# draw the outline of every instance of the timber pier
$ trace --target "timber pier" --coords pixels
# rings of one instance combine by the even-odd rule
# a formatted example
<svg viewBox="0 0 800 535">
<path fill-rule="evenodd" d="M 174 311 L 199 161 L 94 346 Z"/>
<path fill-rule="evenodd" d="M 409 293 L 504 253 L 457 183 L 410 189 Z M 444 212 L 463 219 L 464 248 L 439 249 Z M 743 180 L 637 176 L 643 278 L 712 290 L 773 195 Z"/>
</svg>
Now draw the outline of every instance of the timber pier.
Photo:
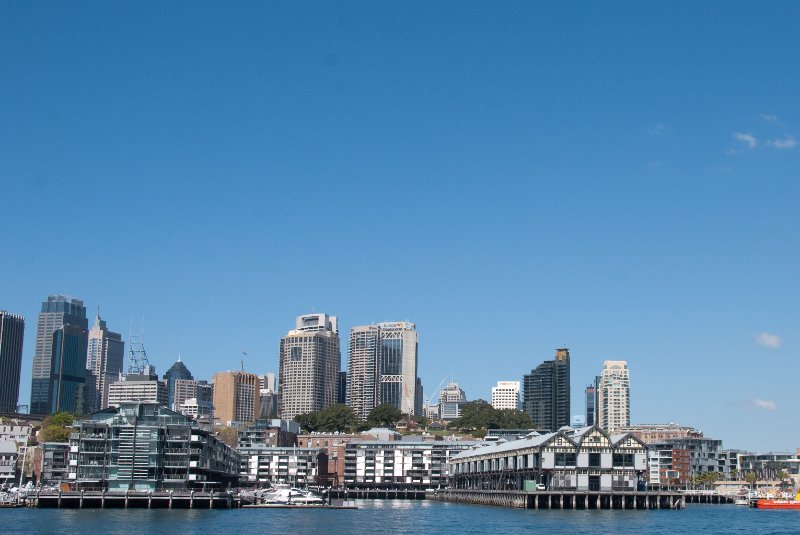
<svg viewBox="0 0 800 535">
<path fill-rule="evenodd" d="M 136 508 L 201 509 L 225 509 L 238 508 L 242 505 L 240 499 L 230 492 L 168 491 L 143 492 L 139 491 L 118 492 L 106 491 L 40 491 L 26 495 L 25 502 L 28 507 L 41 508 L 70 508 L 74 509 L 91 508 Z"/>
<path fill-rule="evenodd" d="M 444 489 L 430 494 L 426 498 L 442 501 L 530 509 L 567 509 L 578 510 L 597 509 L 642 510 L 655 509 L 683 509 L 685 505 L 684 496 L 677 492 L 651 492 L 647 491 L 635 492 L 566 491 L 540 491 L 534 492 L 510 491 Z"/>
</svg>

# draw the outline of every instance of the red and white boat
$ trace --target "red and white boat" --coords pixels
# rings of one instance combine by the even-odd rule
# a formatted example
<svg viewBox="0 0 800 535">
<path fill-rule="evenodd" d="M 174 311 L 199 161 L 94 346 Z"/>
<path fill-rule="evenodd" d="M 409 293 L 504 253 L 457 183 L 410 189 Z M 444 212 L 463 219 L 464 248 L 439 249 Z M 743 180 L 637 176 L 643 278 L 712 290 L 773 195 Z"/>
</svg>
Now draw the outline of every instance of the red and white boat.
<svg viewBox="0 0 800 535">
<path fill-rule="evenodd" d="M 758 499 L 756 502 L 756 507 L 760 509 L 795 509 L 800 510 L 800 489 L 794 499 Z"/>
</svg>

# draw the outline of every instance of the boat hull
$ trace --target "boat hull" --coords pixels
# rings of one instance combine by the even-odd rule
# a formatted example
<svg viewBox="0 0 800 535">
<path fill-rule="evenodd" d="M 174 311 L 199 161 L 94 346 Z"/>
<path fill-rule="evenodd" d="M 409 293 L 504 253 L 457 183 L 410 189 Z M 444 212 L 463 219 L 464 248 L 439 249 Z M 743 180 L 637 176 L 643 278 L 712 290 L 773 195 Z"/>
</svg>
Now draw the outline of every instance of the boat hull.
<svg viewBox="0 0 800 535">
<path fill-rule="evenodd" d="M 779 509 L 796 510 L 800 510 L 800 501 L 792 500 L 777 500 L 761 499 L 756 501 L 756 507 L 760 509 Z"/>
</svg>

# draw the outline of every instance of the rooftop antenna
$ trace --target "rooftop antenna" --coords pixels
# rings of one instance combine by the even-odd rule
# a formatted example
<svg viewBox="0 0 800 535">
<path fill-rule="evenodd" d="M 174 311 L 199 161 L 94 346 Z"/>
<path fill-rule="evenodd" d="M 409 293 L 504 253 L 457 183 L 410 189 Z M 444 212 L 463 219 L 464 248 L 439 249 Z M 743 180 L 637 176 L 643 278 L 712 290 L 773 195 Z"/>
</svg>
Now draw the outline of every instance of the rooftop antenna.
<svg viewBox="0 0 800 535">
<path fill-rule="evenodd" d="M 240 360 L 241 364 L 241 371 L 244 372 L 243 358 L 247 356 L 247 354 L 243 349 L 241 352 L 242 356 Z"/>
<path fill-rule="evenodd" d="M 146 366 L 149 366 L 149 361 L 143 343 L 143 322 L 142 324 L 140 336 L 133 336 L 131 333 L 129 340 L 129 361 L 128 374 L 143 374 Z"/>
</svg>

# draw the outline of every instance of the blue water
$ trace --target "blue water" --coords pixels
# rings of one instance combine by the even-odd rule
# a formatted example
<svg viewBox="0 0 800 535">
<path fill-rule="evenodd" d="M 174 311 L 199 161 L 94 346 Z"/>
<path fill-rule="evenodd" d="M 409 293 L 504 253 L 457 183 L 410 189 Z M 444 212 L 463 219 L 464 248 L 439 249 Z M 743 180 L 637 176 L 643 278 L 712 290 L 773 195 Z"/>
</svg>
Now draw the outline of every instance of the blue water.
<svg viewBox="0 0 800 535">
<path fill-rule="evenodd" d="M 358 500 L 359 510 L 265 509 L 215 510 L 112 509 L 100 510 L 14 509 L 0 510 L 0 534 L 16 535 L 55 534 L 141 535 L 238 534 L 257 535 L 274 534 L 359 535 L 399 533 L 420 535 L 501 533 L 584 534 L 795 534 L 800 533 L 800 511 L 767 511 L 729 505 L 689 505 L 682 511 L 667 510 L 623 511 L 522 510 L 424 501 L 383 500 Z"/>
</svg>

